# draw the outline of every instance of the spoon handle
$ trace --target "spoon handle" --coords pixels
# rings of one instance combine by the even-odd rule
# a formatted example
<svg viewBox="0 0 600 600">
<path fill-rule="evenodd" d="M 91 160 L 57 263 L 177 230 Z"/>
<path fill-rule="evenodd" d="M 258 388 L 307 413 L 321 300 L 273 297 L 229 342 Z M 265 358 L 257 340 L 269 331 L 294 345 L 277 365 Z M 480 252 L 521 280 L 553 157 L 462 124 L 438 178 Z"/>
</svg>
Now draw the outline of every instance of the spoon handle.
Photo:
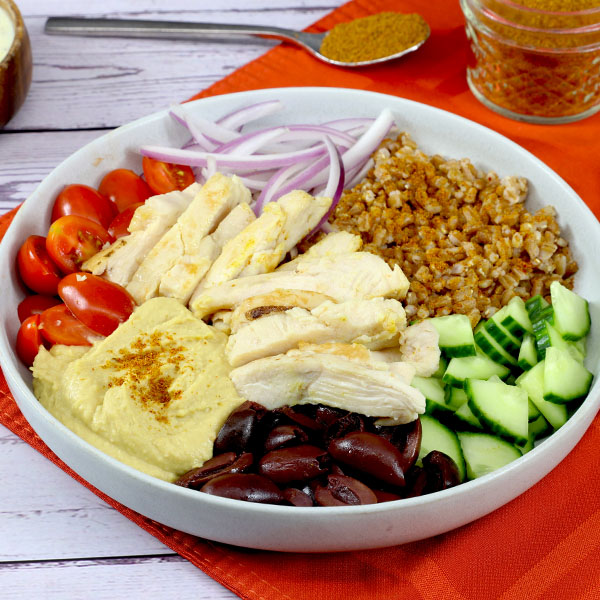
<svg viewBox="0 0 600 600">
<path fill-rule="evenodd" d="M 278 27 L 254 25 L 221 24 L 166 21 L 62 17 L 51 17 L 46 20 L 45 32 L 49 34 L 124 37 L 175 39 L 189 39 L 222 38 L 233 36 L 252 36 L 290 41 L 305 47 L 308 45 L 304 33 Z"/>
</svg>

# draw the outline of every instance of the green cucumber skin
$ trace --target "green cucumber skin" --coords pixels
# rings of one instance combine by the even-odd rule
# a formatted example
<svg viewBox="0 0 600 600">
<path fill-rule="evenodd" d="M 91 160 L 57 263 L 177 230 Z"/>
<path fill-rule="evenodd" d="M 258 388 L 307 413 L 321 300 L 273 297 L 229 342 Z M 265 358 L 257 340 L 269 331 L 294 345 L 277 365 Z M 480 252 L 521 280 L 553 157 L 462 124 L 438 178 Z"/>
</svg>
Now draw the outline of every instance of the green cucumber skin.
<svg viewBox="0 0 600 600">
<path fill-rule="evenodd" d="M 500 424 L 494 421 L 489 419 L 488 415 L 480 407 L 470 394 L 468 387 L 466 390 L 469 397 L 468 405 L 474 415 L 489 431 L 513 444 L 523 444 L 527 442 L 528 436 L 526 435 L 521 435 L 514 431 L 509 431 Z"/>
<path fill-rule="evenodd" d="M 544 369 L 543 390 L 543 400 L 558 404 L 566 404 L 584 397 L 588 393 L 594 376 L 566 350 L 562 350 L 551 346 L 547 349 Z"/>
<path fill-rule="evenodd" d="M 433 417 L 426 415 L 420 415 L 422 434 L 421 449 L 418 460 L 420 460 L 431 451 L 436 450 L 443 452 L 452 458 L 457 465 L 461 482 L 465 480 L 466 474 L 466 468 L 460 443 L 456 432 L 451 429 Z"/>
<path fill-rule="evenodd" d="M 457 434 L 461 446 L 466 465 L 468 479 L 474 479 L 483 476 L 500 468 L 521 457 L 521 453 L 519 449 L 505 440 L 487 433 L 467 432 L 460 432 Z M 485 462 L 477 461 L 478 456 L 480 455 L 481 449 L 476 447 L 484 444 Z"/>
</svg>

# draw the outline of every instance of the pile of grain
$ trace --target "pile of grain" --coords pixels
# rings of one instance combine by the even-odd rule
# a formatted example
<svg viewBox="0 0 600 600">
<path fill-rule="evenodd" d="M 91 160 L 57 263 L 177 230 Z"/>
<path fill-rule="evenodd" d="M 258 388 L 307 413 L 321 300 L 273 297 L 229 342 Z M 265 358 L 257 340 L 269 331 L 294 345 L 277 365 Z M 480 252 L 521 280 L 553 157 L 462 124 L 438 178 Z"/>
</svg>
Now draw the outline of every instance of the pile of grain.
<svg viewBox="0 0 600 600">
<path fill-rule="evenodd" d="M 364 242 L 364 249 L 381 256 L 391 265 L 399 264 L 411 283 L 406 301 L 408 317 L 418 319 L 455 313 L 467 314 L 474 326 L 481 318 L 488 318 L 515 295 L 526 299 L 536 294 L 548 296 L 550 283 L 556 279 L 571 288 L 577 265 L 571 255 L 568 244 L 561 236 L 554 207 L 548 206 L 531 215 L 522 204 L 527 196 L 527 182 L 523 177 L 511 176 L 501 178 L 494 172 L 484 173 L 475 168 L 469 159 L 449 160 L 439 156 L 428 156 L 419 150 L 409 135 L 404 133 L 392 140 L 386 140 L 374 156 L 374 167 L 360 184 L 344 193 L 330 221 L 334 228 L 360 234 Z"/>
</svg>

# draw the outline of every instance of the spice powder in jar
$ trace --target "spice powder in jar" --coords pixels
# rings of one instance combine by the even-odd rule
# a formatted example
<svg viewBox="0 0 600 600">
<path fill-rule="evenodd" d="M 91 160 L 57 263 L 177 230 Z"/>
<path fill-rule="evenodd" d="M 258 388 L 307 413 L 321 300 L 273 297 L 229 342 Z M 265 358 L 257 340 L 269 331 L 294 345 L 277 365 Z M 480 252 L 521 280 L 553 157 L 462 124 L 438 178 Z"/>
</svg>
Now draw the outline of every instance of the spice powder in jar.
<svg viewBox="0 0 600 600">
<path fill-rule="evenodd" d="M 466 23 L 467 36 L 470 42 L 471 54 L 466 76 L 471 91 L 486 106 L 505 116 L 522 121 L 547 124 L 571 122 L 587 117 L 600 110 L 600 0 L 460 0 Z"/>
<path fill-rule="evenodd" d="M 404 14 L 392 12 L 383 12 L 371 16 L 336 25 L 327 34 L 323 40 L 320 49 L 321 54 L 330 59 L 344 63 L 356 63 L 368 61 L 375 61 L 404 51 L 426 40 L 430 33 L 430 28 L 426 21 L 418 14 Z"/>
</svg>

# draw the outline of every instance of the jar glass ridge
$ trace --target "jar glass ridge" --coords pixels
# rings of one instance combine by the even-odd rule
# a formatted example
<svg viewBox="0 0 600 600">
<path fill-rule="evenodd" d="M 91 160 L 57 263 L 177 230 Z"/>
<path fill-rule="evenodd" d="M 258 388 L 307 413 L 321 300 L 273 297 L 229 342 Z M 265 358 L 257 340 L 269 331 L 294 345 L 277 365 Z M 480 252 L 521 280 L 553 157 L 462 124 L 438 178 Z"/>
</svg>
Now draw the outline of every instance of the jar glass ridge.
<svg viewBox="0 0 600 600">
<path fill-rule="evenodd" d="M 467 79 L 471 91 L 484 105 L 505 116 L 522 121 L 547 124 L 571 122 L 585 118 L 600 110 L 600 0 L 460 0 L 466 23 L 466 30 L 470 45 L 470 55 L 467 67 Z"/>
</svg>

